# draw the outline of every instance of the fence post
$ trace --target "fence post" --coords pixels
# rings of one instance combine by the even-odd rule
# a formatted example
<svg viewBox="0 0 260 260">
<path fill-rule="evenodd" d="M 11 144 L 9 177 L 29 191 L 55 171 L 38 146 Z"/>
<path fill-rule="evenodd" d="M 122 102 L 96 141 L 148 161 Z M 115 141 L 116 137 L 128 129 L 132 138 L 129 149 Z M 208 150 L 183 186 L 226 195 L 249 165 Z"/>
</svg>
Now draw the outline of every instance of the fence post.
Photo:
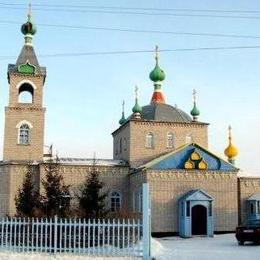
<svg viewBox="0 0 260 260">
<path fill-rule="evenodd" d="M 54 217 L 54 254 L 58 253 L 57 252 L 57 232 L 58 218 L 56 214 Z"/>
<path fill-rule="evenodd" d="M 150 248 L 151 238 L 150 219 L 151 215 L 150 206 L 149 185 L 148 183 L 144 183 L 142 189 L 142 215 L 143 235 L 143 239 L 142 244 L 143 242 L 143 260 L 150 260 L 151 256 Z"/>
</svg>

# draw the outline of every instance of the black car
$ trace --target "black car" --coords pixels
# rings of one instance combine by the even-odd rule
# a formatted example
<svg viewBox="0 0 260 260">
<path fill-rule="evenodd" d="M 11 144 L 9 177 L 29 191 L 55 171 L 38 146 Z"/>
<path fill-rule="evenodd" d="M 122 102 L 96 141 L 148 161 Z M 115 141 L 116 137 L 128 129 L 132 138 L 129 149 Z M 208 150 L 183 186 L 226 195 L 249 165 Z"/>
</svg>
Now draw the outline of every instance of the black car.
<svg viewBox="0 0 260 260">
<path fill-rule="evenodd" d="M 248 220 L 243 224 L 237 227 L 236 230 L 236 239 L 238 240 L 238 244 L 243 246 L 245 241 L 250 241 L 258 244 L 259 242 L 260 244 L 260 220 Z"/>
</svg>

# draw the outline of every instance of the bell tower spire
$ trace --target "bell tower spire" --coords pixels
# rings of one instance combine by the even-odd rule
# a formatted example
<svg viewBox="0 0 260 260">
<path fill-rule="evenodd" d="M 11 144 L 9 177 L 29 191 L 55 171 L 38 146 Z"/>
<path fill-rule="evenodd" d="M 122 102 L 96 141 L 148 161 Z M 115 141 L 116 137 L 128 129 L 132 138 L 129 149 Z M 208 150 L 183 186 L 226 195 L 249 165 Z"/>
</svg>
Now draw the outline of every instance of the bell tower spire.
<svg viewBox="0 0 260 260">
<path fill-rule="evenodd" d="M 46 68 L 40 66 L 35 52 L 33 46 L 32 41 L 33 37 L 36 33 L 36 27 L 32 21 L 32 16 L 31 5 L 29 5 L 27 20 L 21 27 L 21 31 L 24 35 L 25 41 L 24 45 L 19 55 L 15 64 L 8 64 L 8 71 L 9 95 L 9 101 L 8 105 L 5 109 L 5 125 L 4 142 L 3 161 L 25 161 L 29 160 L 36 161 L 41 161 L 43 158 L 44 134 L 44 127 L 45 109 L 42 104 L 43 102 L 43 91 L 46 74 Z"/>
<path fill-rule="evenodd" d="M 21 30 L 21 31 L 24 35 L 25 41 L 25 45 L 32 45 L 32 41 L 33 37 L 36 33 L 37 31 L 36 27 L 32 21 L 32 7 L 30 2 L 29 5 L 27 17 L 27 22 L 22 25 Z"/>
</svg>

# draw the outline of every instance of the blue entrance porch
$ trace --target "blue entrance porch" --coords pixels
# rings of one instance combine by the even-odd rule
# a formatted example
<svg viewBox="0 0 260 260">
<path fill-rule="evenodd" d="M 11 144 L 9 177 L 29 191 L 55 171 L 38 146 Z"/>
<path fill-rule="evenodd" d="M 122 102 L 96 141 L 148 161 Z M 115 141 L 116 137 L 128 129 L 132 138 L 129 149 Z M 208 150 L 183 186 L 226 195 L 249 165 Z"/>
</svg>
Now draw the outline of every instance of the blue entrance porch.
<svg viewBox="0 0 260 260">
<path fill-rule="evenodd" d="M 204 191 L 199 189 L 200 190 L 192 190 L 187 193 L 179 199 L 179 235 L 182 237 L 191 237 L 194 235 L 198 235 L 213 236 L 214 232 L 213 221 L 213 207 L 212 209 L 213 198 Z"/>
</svg>

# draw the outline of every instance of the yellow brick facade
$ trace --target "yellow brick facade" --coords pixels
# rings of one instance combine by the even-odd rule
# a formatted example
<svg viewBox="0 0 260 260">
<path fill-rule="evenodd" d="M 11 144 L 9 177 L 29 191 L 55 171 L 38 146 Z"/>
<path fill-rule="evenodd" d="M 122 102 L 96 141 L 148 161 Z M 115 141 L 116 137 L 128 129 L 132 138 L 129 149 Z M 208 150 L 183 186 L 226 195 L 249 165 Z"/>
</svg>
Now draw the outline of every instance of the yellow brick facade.
<svg viewBox="0 0 260 260">
<path fill-rule="evenodd" d="M 152 228 L 153 232 L 178 232 L 178 200 L 188 192 L 191 190 L 202 189 L 214 199 L 213 204 L 214 229 L 216 232 L 227 231 L 234 231 L 238 221 L 238 212 L 237 207 L 238 203 L 237 198 L 237 177 L 236 173 L 225 172 L 191 171 L 180 170 L 154 171 L 149 170 L 147 173 L 147 181 L 150 185 L 150 189 L 152 205 Z"/>
<path fill-rule="evenodd" d="M 191 141 L 197 143 L 206 148 L 208 147 L 208 124 L 192 122 L 190 123 L 157 122 L 137 120 L 136 121 L 132 120 L 127 123 L 113 133 L 114 143 L 114 159 L 123 159 L 130 163 L 131 166 L 135 167 L 144 164 L 144 163 L 157 157 L 162 154 L 169 152 L 174 149 L 167 147 L 167 134 L 172 133 L 174 137 L 174 148 L 176 148 L 186 144 L 186 138 L 188 135 L 192 137 Z M 147 133 L 152 133 L 154 136 L 154 144 L 152 148 L 147 148 L 145 142 Z M 120 140 L 122 140 L 123 147 L 120 151 Z"/>
<path fill-rule="evenodd" d="M 45 108 L 42 107 L 42 95 L 44 80 L 44 76 L 37 75 L 31 76 L 25 76 L 20 74 L 10 73 L 9 76 L 9 103 L 5 110 L 5 119 L 4 142 L 3 161 L 21 160 L 40 161 L 43 159 L 44 133 L 44 124 Z M 19 103 L 19 86 L 24 83 L 28 83 L 34 88 L 33 92 L 32 103 Z M 29 144 L 19 144 L 19 123 L 24 121 L 29 122 L 31 126 L 29 134 Z"/>
</svg>

